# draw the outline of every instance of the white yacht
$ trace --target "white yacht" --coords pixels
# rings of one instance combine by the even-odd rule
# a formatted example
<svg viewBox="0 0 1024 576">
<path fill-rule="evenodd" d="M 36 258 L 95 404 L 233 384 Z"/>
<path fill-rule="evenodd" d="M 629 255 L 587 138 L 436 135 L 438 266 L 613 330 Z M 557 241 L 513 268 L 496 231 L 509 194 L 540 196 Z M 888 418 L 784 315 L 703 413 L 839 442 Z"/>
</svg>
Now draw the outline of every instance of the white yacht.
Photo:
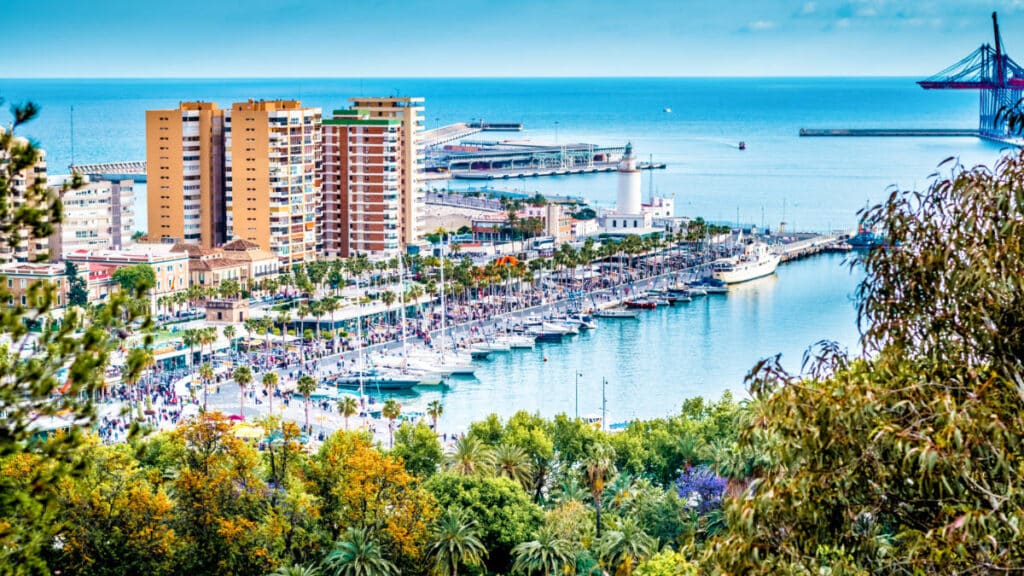
<svg viewBox="0 0 1024 576">
<path fill-rule="evenodd" d="M 752 242 L 744 247 L 743 253 L 737 256 L 716 260 L 713 264 L 712 277 L 726 284 L 740 283 L 770 275 L 775 272 L 780 260 L 780 256 L 772 252 L 767 244 L 760 242 Z"/>
<path fill-rule="evenodd" d="M 530 335 L 510 334 L 496 337 L 494 341 L 505 343 L 512 349 L 533 349 L 535 346 L 535 337 Z"/>
</svg>

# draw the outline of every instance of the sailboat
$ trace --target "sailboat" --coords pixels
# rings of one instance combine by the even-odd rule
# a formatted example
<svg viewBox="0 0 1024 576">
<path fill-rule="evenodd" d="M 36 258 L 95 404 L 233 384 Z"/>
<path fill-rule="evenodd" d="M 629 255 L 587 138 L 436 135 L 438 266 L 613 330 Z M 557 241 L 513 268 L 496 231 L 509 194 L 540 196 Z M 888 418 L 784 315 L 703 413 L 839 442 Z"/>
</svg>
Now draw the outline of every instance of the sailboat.
<svg viewBox="0 0 1024 576">
<path fill-rule="evenodd" d="M 455 375 L 473 375 L 475 370 L 470 357 L 457 354 L 454 350 L 448 351 L 447 306 L 445 284 L 445 255 L 444 251 L 445 245 L 442 240 L 441 251 L 440 281 L 441 327 L 438 342 L 437 351 L 422 349 L 413 349 L 408 352 L 408 359 L 415 366 L 423 368 L 440 373 L 446 376 Z"/>
<path fill-rule="evenodd" d="M 360 398 L 364 397 L 366 384 L 376 387 L 378 391 L 387 390 L 407 390 L 419 384 L 421 379 L 389 371 L 382 371 L 372 366 L 368 366 L 363 344 L 361 328 L 362 318 L 358 311 L 356 316 L 358 349 L 357 354 L 359 360 L 355 369 L 339 373 L 326 380 L 339 388 L 358 388 Z M 356 278 L 357 293 L 359 288 L 358 278 Z"/>
</svg>

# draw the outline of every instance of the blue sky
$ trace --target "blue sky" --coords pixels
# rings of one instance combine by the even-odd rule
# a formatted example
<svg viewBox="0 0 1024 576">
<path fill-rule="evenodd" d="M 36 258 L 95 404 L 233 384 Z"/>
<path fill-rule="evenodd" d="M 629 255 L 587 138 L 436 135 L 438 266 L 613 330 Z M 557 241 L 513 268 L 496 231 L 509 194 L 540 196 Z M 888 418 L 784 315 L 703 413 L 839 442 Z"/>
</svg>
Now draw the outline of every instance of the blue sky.
<svg viewBox="0 0 1024 576">
<path fill-rule="evenodd" d="M 0 77 L 246 77 L 571 76 L 784 76 L 929 75 L 960 59 L 991 36 L 990 11 L 999 10 L 1004 41 L 1011 55 L 1024 62 L 1024 0 L 723 0 L 366 0 L 355 2 L 320 0 L 35 0 L 1 7 L 5 40 L 0 55 Z"/>
</svg>

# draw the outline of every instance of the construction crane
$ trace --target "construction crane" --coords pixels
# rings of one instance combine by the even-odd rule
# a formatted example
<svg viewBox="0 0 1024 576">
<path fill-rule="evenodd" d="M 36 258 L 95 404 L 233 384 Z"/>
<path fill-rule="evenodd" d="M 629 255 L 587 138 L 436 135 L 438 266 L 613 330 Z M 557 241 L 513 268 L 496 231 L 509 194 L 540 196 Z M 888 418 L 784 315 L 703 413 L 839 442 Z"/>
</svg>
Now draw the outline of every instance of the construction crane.
<svg viewBox="0 0 1024 576">
<path fill-rule="evenodd" d="M 924 90 L 943 89 L 980 90 L 979 113 L 979 132 L 981 136 L 1002 140 L 1009 138 L 1007 123 L 1000 113 L 1017 105 L 1021 100 L 1024 89 L 1024 69 L 1010 58 L 1005 52 L 998 26 L 997 14 L 992 12 L 994 45 L 984 44 L 965 58 L 929 78 L 918 83 Z"/>
</svg>

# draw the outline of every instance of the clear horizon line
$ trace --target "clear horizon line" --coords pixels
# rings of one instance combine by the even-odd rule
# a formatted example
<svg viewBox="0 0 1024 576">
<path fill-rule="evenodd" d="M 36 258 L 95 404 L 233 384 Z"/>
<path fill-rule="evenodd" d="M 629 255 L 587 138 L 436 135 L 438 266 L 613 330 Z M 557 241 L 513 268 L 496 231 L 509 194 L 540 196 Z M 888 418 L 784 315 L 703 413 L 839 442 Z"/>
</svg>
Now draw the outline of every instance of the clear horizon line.
<svg viewBox="0 0 1024 576">
<path fill-rule="evenodd" d="M 461 76 L 430 76 L 424 75 L 402 76 L 303 76 L 297 75 L 275 76 L 22 76 L 0 77 L 0 81 L 51 80 L 276 80 L 447 80 L 498 80 L 579 79 L 597 80 L 610 79 L 894 79 L 917 78 L 917 75 L 888 74 L 878 75 L 860 75 L 824 74 L 822 75 L 615 75 L 593 76 L 586 75 L 488 76 L 465 75 Z"/>
</svg>

